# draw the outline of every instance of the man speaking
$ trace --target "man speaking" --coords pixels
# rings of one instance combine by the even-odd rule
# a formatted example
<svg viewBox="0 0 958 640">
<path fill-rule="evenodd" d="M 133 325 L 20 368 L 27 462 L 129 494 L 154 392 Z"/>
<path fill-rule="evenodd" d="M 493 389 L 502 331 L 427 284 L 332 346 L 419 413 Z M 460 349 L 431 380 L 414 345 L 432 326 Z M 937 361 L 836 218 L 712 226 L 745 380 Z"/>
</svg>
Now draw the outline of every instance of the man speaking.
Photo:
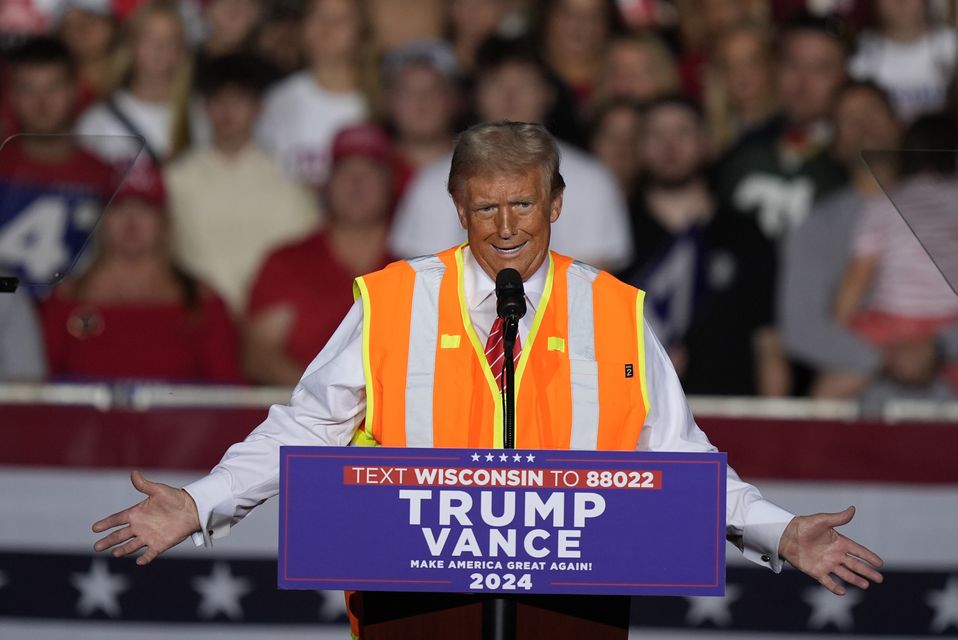
<svg viewBox="0 0 958 640">
<path fill-rule="evenodd" d="M 693 420 L 679 382 L 665 352 L 643 320 L 643 293 L 596 269 L 549 251 L 550 227 L 561 215 L 563 186 L 556 143 L 540 125 L 510 122 L 479 124 L 459 136 L 447 184 L 469 242 L 436 255 L 398 262 L 355 281 L 357 300 L 323 350 L 308 367 L 287 406 L 272 406 L 265 421 L 242 442 L 233 445 L 209 475 L 181 489 L 151 482 L 135 471 L 132 482 L 148 498 L 93 525 L 95 533 L 120 527 L 96 542 L 98 552 L 111 548 L 117 557 L 143 550 L 136 563 L 143 565 L 192 534 L 196 544 L 212 544 L 254 507 L 278 493 L 280 445 L 365 445 L 478 448 L 503 447 L 504 433 L 500 394 L 503 366 L 502 323 L 496 311 L 495 277 L 504 269 L 515 269 L 522 278 L 527 312 L 519 321 L 515 350 L 516 448 L 687 451 L 715 450 Z M 846 591 L 840 581 L 862 588 L 882 580 L 879 556 L 833 530 L 851 520 L 854 510 L 797 517 L 768 501 L 729 469 L 727 487 L 727 536 L 751 560 L 779 572 L 784 559 L 839 595 Z"/>
</svg>

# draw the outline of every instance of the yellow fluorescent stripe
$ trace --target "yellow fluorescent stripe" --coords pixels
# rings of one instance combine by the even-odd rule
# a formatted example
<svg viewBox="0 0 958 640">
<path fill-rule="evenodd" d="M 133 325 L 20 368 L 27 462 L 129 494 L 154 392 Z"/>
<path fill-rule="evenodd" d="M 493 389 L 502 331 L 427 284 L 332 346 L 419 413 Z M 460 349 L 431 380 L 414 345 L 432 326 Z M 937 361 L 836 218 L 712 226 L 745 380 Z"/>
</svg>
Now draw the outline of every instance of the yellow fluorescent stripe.
<svg viewBox="0 0 958 640">
<path fill-rule="evenodd" d="M 363 306 L 363 330 L 362 343 L 363 365 L 366 387 L 366 407 L 364 429 L 369 439 L 373 439 L 373 426 L 375 405 L 373 387 L 373 377 L 370 362 L 371 305 L 367 287 L 362 277 L 357 277 L 354 282 L 354 292 L 358 292 L 362 300 Z"/>
<path fill-rule="evenodd" d="M 554 336 L 549 336 L 547 345 L 548 351 L 554 351 L 565 352 L 565 341 L 563 338 Z"/>
<path fill-rule="evenodd" d="M 461 335 L 441 334 L 441 343 L 440 345 L 442 349 L 448 349 L 459 348 L 461 340 Z"/>
<path fill-rule="evenodd" d="M 644 334 L 644 300 L 645 292 L 639 289 L 636 300 L 636 319 L 638 330 L 638 366 L 641 390 L 643 402 L 645 406 L 646 416 L 650 411 L 646 372 Z"/>
<path fill-rule="evenodd" d="M 501 395 L 485 356 L 484 349 L 479 340 L 469 316 L 464 287 L 464 275 L 462 249 L 464 245 L 460 245 L 455 252 L 455 257 L 457 269 L 458 289 L 458 294 L 462 319 L 467 334 L 482 368 L 494 401 L 495 412 L 494 417 L 494 448 L 503 448 L 503 419 L 501 399 Z"/>
</svg>

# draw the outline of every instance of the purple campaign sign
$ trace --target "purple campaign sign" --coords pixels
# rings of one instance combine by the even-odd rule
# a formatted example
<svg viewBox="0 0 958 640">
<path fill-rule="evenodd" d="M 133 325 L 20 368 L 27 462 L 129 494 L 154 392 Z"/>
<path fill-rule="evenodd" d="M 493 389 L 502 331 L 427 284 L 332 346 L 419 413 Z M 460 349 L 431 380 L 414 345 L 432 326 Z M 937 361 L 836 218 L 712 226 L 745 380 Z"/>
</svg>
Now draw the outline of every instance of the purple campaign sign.
<svg viewBox="0 0 958 640">
<path fill-rule="evenodd" d="M 332 447 L 281 447 L 279 586 L 285 589 L 636 595 L 723 595 L 725 586 L 725 518 L 726 456 L 722 453 L 681 453 Z"/>
</svg>

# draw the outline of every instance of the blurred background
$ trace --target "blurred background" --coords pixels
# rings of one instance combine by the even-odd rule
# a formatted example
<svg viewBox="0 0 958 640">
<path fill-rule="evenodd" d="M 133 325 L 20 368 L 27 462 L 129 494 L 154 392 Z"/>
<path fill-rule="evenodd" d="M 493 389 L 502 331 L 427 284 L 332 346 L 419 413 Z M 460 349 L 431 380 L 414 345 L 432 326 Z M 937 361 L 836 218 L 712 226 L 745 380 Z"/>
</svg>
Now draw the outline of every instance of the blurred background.
<svg viewBox="0 0 958 640">
<path fill-rule="evenodd" d="M 265 505 L 212 550 L 179 548 L 147 569 L 92 554 L 91 521 L 136 499 L 125 473 L 136 466 L 165 481 L 182 485 L 214 466 L 225 448 L 257 425 L 270 403 L 282 402 L 352 303 L 351 279 L 397 259 L 439 251 L 465 240 L 445 185 L 456 133 L 473 123 L 503 119 L 543 123 L 559 139 L 566 190 L 562 216 L 553 228 L 553 249 L 594 264 L 647 291 L 647 317 L 670 354 L 701 425 L 738 471 L 776 501 L 798 513 L 860 507 L 849 533 L 887 559 L 887 583 L 839 599 L 792 570 L 776 577 L 730 553 L 727 598 L 636 599 L 632 619 L 642 637 L 776 637 L 781 634 L 958 635 L 958 294 L 958 181 L 958 2 L 948 0 L 4 0 L 0 7 L 0 273 L 21 278 L 20 290 L 0 297 L 0 638 L 341 638 L 347 632 L 341 594 L 275 590 L 276 505 Z"/>
</svg>

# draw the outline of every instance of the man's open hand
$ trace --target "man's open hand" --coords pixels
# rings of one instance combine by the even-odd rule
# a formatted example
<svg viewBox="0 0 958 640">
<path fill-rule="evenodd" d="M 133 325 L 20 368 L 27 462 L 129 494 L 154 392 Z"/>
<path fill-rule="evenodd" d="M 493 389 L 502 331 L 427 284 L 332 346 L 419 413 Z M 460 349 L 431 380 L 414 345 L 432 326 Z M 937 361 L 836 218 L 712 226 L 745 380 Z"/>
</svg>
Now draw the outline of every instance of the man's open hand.
<svg viewBox="0 0 958 640">
<path fill-rule="evenodd" d="M 196 506 L 192 498 L 185 490 L 147 480 L 139 471 L 132 471 L 131 478 L 133 486 L 148 497 L 136 505 L 94 523 L 91 530 L 98 533 L 117 527 L 121 527 L 96 542 L 93 549 L 100 552 L 113 547 L 112 553 L 114 557 L 122 557 L 146 547 L 146 551 L 135 561 L 140 565 L 146 565 L 162 553 L 181 542 L 200 527 Z"/>
<path fill-rule="evenodd" d="M 847 590 L 831 577 L 836 576 L 846 583 L 865 589 L 872 582 L 881 583 L 884 577 L 876 570 L 884 565 L 882 559 L 872 551 L 837 532 L 834 528 L 849 523 L 854 516 L 855 508 L 849 507 L 840 513 L 822 513 L 806 516 L 796 516 L 787 526 L 782 536 L 779 548 L 780 555 L 791 564 L 816 580 L 835 594 L 844 595 Z"/>
</svg>

